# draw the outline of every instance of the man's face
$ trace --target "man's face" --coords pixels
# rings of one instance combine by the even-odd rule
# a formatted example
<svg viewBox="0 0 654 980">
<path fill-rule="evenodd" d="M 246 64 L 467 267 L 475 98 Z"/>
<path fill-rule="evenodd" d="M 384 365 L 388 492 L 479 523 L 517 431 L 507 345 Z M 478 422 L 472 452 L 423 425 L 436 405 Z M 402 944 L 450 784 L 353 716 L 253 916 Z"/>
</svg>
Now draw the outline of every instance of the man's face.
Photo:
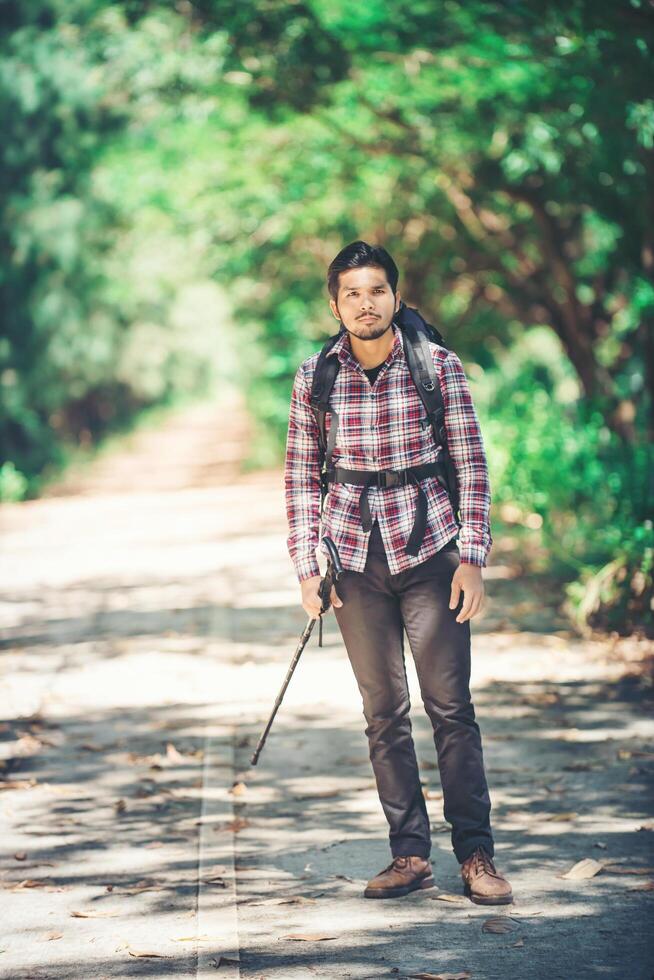
<svg viewBox="0 0 654 980">
<path fill-rule="evenodd" d="M 330 299 L 330 307 L 335 317 L 342 321 L 347 331 L 362 340 L 374 340 L 383 335 L 390 326 L 394 315 L 400 304 L 400 292 L 393 294 L 384 269 L 376 266 L 365 266 L 344 271 L 339 274 L 339 287 L 336 301 Z"/>
</svg>

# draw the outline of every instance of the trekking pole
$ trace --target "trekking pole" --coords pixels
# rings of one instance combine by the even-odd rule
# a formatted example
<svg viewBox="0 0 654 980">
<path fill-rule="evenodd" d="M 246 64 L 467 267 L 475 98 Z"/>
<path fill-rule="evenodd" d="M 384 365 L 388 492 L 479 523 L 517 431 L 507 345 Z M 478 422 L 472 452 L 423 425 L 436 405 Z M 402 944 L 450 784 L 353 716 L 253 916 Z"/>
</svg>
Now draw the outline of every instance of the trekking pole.
<svg viewBox="0 0 654 980">
<path fill-rule="evenodd" d="M 321 598 L 321 609 L 318 617 L 310 619 L 301 636 L 296 650 L 266 726 L 261 736 L 251 759 L 251 766 L 256 765 L 260 754 L 296 666 L 318 618 L 320 620 L 319 637 L 319 646 L 322 646 L 322 615 L 329 610 L 331 603 L 331 589 L 334 582 L 338 580 L 343 570 L 337 548 L 332 539 L 326 536 L 322 539 L 325 544 L 329 553 L 329 557 L 326 572 L 319 586 L 319 594 Z"/>
</svg>

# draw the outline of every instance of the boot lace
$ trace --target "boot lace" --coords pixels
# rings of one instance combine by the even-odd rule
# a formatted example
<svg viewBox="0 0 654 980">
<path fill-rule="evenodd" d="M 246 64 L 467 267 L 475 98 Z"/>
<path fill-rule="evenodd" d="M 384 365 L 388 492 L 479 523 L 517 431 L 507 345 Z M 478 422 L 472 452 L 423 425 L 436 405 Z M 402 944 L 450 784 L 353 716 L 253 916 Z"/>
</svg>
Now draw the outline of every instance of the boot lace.
<svg viewBox="0 0 654 980">
<path fill-rule="evenodd" d="M 492 858 L 481 845 L 474 853 L 474 860 L 473 864 L 475 873 L 482 871 L 498 877 L 497 871 Z"/>
<path fill-rule="evenodd" d="M 403 868 L 407 867 L 410 863 L 410 857 L 402 855 L 397 855 L 393 860 L 386 868 L 384 868 L 382 873 L 398 868 L 402 867 Z"/>
<path fill-rule="evenodd" d="M 382 873 L 392 870 L 396 868 L 396 866 L 405 866 L 405 863 L 408 863 L 408 858 L 401 856 L 396 856 L 391 862 L 384 870 Z"/>
</svg>

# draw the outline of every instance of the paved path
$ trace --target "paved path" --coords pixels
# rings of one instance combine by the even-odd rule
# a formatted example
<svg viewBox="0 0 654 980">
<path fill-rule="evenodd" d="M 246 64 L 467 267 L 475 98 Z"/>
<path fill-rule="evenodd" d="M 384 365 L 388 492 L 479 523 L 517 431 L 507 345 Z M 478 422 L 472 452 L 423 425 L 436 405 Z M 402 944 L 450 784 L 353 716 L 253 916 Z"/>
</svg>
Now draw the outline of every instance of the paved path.
<svg viewBox="0 0 654 980">
<path fill-rule="evenodd" d="M 432 826 L 436 888 L 395 900 L 371 903 L 360 896 L 366 880 L 389 861 L 386 829 L 368 759 L 360 697 L 332 616 L 326 625 L 323 649 L 310 639 L 256 768 L 248 763 L 306 621 L 286 548 L 281 472 L 238 473 L 247 430 L 238 398 L 228 392 L 214 404 L 190 407 L 155 431 L 144 431 L 85 472 L 72 474 L 43 500 L 2 508 L 0 746 L 4 788 L 0 795 L 3 849 L 0 873 L 0 975 L 8 980 L 121 977 L 344 978 L 469 977 L 478 980 L 497 978 L 649 978 L 654 960 L 648 945 L 654 886 L 651 785 L 653 727 L 647 685 L 638 680 L 641 649 L 624 647 L 574 637 L 557 610 L 553 584 L 514 578 L 499 541 L 486 575 L 487 609 L 473 621 L 473 689 L 491 791 L 497 864 L 513 882 L 515 905 L 486 910 L 465 900 L 442 809 L 434 746 L 409 655 L 414 732 Z M 600 872 L 585 880 L 560 877 L 583 858 L 600 863 Z"/>
</svg>

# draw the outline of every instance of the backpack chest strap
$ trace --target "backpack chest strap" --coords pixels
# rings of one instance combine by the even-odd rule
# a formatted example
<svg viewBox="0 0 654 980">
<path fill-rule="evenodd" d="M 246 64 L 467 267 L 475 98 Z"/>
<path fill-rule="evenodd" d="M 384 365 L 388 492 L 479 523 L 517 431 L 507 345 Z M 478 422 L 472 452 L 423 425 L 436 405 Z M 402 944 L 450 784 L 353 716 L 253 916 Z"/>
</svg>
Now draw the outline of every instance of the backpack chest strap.
<svg viewBox="0 0 654 980">
<path fill-rule="evenodd" d="M 431 463 L 421 464 L 401 470 L 387 470 L 373 471 L 349 469 L 337 466 L 326 471 L 324 475 L 327 487 L 330 483 L 345 483 L 363 486 L 359 501 L 360 517 L 363 531 L 370 532 L 373 524 L 368 501 L 368 491 L 371 486 L 385 488 L 414 484 L 418 491 L 415 515 L 413 527 L 405 548 L 405 552 L 416 557 L 423 542 L 427 521 L 427 498 L 420 484 L 420 480 L 436 475 L 442 484 L 443 469 L 440 461 Z"/>
</svg>

